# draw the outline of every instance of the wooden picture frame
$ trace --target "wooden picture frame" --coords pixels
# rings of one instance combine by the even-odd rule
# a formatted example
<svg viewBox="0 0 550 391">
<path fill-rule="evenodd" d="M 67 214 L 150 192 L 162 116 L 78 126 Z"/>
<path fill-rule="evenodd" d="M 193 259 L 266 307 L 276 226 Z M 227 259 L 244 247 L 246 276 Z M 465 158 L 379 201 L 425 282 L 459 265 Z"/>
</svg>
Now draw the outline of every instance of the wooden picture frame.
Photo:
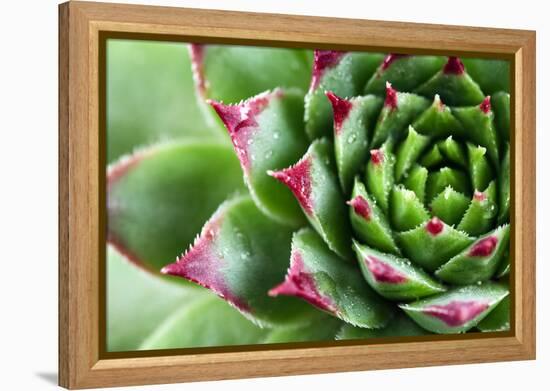
<svg viewBox="0 0 550 391">
<path fill-rule="evenodd" d="M 302 374 L 533 359 L 535 355 L 535 97 L 535 32 L 531 31 L 282 15 L 80 2 L 70 2 L 59 5 L 59 384 L 68 389 Z M 101 311 L 105 293 L 101 283 L 105 271 L 100 259 L 105 257 L 104 217 L 101 211 L 105 201 L 105 151 L 101 136 L 100 97 L 104 89 L 98 68 L 105 54 L 101 41 L 106 35 L 129 34 L 142 37 L 184 41 L 228 43 L 363 50 L 385 50 L 420 53 L 438 53 L 503 58 L 511 61 L 512 77 L 512 207 L 511 211 L 512 233 L 511 303 L 513 308 L 510 331 L 477 336 L 464 335 L 399 338 L 311 345 L 256 346 L 247 350 L 237 349 L 197 350 L 178 355 L 106 354 L 101 346 L 103 338 L 99 329 L 106 315 Z"/>
</svg>

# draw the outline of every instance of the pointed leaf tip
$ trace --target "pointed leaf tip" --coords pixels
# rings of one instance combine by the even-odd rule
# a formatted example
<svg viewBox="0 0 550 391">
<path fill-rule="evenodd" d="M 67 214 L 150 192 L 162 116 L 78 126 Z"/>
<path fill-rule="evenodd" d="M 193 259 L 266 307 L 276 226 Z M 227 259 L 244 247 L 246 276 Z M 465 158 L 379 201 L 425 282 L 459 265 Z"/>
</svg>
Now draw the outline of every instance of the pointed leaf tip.
<svg viewBox="0 0 550 391">
<path fill-rule="evenodd" d="M 220 102 L 212 100 L 206 100 L 214 109 L 224 124 L 230 136 L 240 161 L 245 169 L 249 169 L 250 163 L 248 150 L 252 140 L 253 135 L 258 129 L 257 115 L 263 111 L 273 97 L 279 97 L 284 93 L 279 88 L 272 91 L 268 91 L 255 96 L 235 105 L 226 105 Z"/>
<path fill-rule="evenodd" d="M 314 90 L 318 86 L 321 79 L 326 70 L 335 66 L 338 64 L 342 57 L 346 52 L 330 50 L 314 50 L 314 60 L 312 77 L 310 87 L 310 92 Z"/>
<path fill-rule="evenodd" d="M 464 65 L 461 60 L 457 57 L 452 56 L 448 58 L 448 60 L 443 69 L 443 73 L 448 74 L 460 75 L 464 73 L 465 69 Z"/>
<path fill-rule="evenodd" d="M 486 194 L 483 192 L 481 192 L 476 189 L 474 192 L 473 199 L 480 202 L 485 201 L 487 198 Z"/>
<path fill-rule="evenodd" d="M 444 224 L 438 217 L 434 217 L 428 221 L 426 225 L 426 230 L 433 236 L 435 236 L 442 232 L 444 228 Z"/>
<path fill-rule="evenodd" d="M 340 97 L 335 94 L 331 91 L 326 91 L 325 94 L 328 98 L 331 104 L 333 109 L 334 125 L 334 130 L 337 135 L 341 132 L 342 124 L 348 117 L 353 105 L 351 101 Z"/>
<path fill-rule="evenodd" d="M 216 254 L 214 242 L 219 235 L 222 222 L 221 210 L 219 210 L 205 225 L 202 230 L 200 235 L 190 249 L 176 260 L 176 262 L 165 266 L 161 269 L 161 273 L 182 277 L 213 291 L 243 312 L 250 312 L 249 306 L 243 301 L 232 293 L 226 283 L 221 271 L 223 260 Z"/>
<path fill-rule="evenodd" d="M 351 199 L 352 200 L 345 202 L 353 208 L 356 214 L 362 217 L 366 220 L 370 220 L 371 216 L 371 209 L 366 199 L 362 196 L 358 195 Z"/>
<path fill-rule="evenodd" d="M 279 295 L 297 296 L 307 301 L 313 305 L 324 310 L 332 313 L 336 312 L 336 308 L 330 299 L 324 296 L 318 291 L 315 280 L 310 273 L 306 270 L 302 256 L 297 250 L 294 250 L 291 257 L 291 264 L 284 281 L 280 284 L 273 288 L 268 292 L 269 296 L 275 297 Z"/>
<path fill-rule="evenodd" d="M 392 86 L 390 82 L 386 82 L 386 95 L 385 99 L 384 104 L 386 107 L 390 107 L 392 109 L 396 109 L 397 107 L 397 103 L 398 99 L 397 92 Z"/>
<path fill-rule="evenodd" d="M 491 98 L 488 94 L 488 97 L 487 95 L 479 106 L 481 110 L 484 114 L 489 114 L 491 110 Z"/>
<path fill-rule="evenodd" d="M 434 99 L 434 104 L 437 108 L 439 112 L 443 112 L 445 110 L 446 106 L 442 100 L 439 94 L 435 94 Z"/>
<path fill-rule="evenodd" d="M 407 54 L 403 54 L 391 53 L 387 55 L 386 56 L 382 63 L 381 69 L 384 71 L 389 68 L 392 63 L 401 58 L 411 56 Z"/>
<path fill-rule="evenodd" d="M 371 158 L 371 162 L 376 165 L 381 164 L 384 160 L 384 154 L 383 150 L 379 149 L 374 149 L 370 151 Z"/>
<path fill-rule="evenodd" d="M 311 196 L 311 161 L 309 156 L 306 155 L 294 165 L 285 169 L 277 171 L 268 171 L 268 174 L 288 187 L 295 196 L 302 207 L 308 214 L 312 213 L 313 208 Z"/>
</svg>

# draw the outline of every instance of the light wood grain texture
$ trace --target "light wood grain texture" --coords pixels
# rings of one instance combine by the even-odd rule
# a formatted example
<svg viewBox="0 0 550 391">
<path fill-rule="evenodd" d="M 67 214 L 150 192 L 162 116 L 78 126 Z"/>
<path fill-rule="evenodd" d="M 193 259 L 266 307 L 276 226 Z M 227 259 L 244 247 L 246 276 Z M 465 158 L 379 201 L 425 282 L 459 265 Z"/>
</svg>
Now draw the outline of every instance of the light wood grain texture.
<svg viewBox="0 0 550 391">
<path fill-rule="evenodd" d="M 535 355 L 535 32 L 527 31 L 311 17 L 79 2 L 60 4 L 59 92 L 59 383 L 66 388 L 83 388 L 313 373 L 530 359 Z M 149 34 L 161 34 L 155 38 L 185 41 L 246 43 L 276 46 L 349 48 L 359 50 L 385 50 L 420 53 L 440 53 L 511 59 L 513 64 L 512 157 L 512 232 L 513 259 L 512 274 L 514 313 L 511 333 L 489 334 L 484 338 L 434 338 L 426 341 L 406 339 L 355 345 L 347 343 L 323 347 L 297 345 L 291 348 L 266 346 L 265 350 L 198 353 L 151 357 L 111 358 L 102 353 L 100 327 L 104 315 L 100 311 L 102 272 L 101 259 L 105 245 L 100 207 L 104 201 L 102 182 L 105 170 L 101 138 L 99 62 L 101 31 Z"/>
</svg>

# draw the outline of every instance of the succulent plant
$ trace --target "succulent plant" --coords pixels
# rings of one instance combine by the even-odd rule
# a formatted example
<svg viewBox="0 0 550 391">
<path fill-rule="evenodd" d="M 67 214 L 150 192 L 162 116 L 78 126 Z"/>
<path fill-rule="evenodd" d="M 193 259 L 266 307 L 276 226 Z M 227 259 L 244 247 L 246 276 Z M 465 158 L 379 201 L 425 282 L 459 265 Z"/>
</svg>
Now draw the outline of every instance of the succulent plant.
<svg viewBox="0 0 550 391">
<path fill-rule="evenodd" d="M 225 315 L 211 316 L 214 323 L 239 313 L 248 319 L 237 328 L 257 342 L 339 339 L 505 330 L 510 326 L 507 278 L 509 270 L 510 149 L 509 136 L 509 68 L 506 61 L 434 56 L 315 50 L 268 49 L 214 45 L 189 45 L 193 73 L 200 109 L 212 129 L 219 129 L 220 120 L 231 140 L 212 141 L 172 142 L 146 148 L 110 166 L 108 176 L 109 241 L 136 264 L 152 271 L 187 279 L 213 292 L 231 305 L 218 310 Z M 208 311 L 196 310 L 195 319 L 202 317 L 200 324 L 208 324 Z M 231 343 L 231 338 L 213 338 L 213 344 Z M 169 339 L 170 331 L 163 330 L 157 338 Z M 172 264 L 175 248 L 184 251 Z M 170 292 L 158 291 L 163 301 Z"/>
</svg>

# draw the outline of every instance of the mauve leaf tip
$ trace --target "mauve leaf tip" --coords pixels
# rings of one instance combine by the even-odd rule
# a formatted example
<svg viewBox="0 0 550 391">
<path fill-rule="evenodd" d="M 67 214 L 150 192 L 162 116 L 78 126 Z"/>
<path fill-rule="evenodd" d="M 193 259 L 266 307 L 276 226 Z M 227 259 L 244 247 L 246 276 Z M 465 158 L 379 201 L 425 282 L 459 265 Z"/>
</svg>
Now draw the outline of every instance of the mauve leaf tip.
<svg viewBox="0 0 550 391">
<path fill-rule="evenodd" d="M 338 136 L 341 130 L 343 122 L 347 119 L 351 110 L 353 106 L 352 102 L 349 100 L 338 96 L 331 91 L 325 91 L 325 94 L 329 100 L 331 104 L 333 109 L 334 127 L 335 132 Z"/>
<path fill-rule="evenodd" d="M 268 291 L 268 295 L 274 297 L 280 295 L 295 296 L 303 299 L 323 310 L 330 312 L 335 313 L 336 309 L 331 300 L 320 293 L 316 283 L 312 275 L 306 270 L 302 256 L 298 251 L 294 249 L 291 255 L 291 263 L 283 282 Z"/>
<path fill-rule="evenodd" d="M 371 216 L 371 210 L 370 206 L 365 198 L 360 195 L 358 195 L 345 203 L 350 206 L 351 206 L 356 214 L 362 217 L 366 220 L 370 220 Z"/>
<path fill-rule="evenodd" d="M 486 96 L 479 106 L 481 110 L 484 114 L 489 114 L 491 110 L 491 98 L 488 94 L 488 96 Z"/>
<path fill-rule="evenodd" d="M 426 229 L 432 236 L 436 236 L 443 231 L 444 227 L 443 223 L 438 217 L 434 216 L 428 221 L 426 225 Z"/>
<path fill-rule="evenodd" d="M 462 75 L 464 73 L 465 69 L 464 65 L 460 59 L 458 57 L 454 56 L 449 56 L 447 62 L 444 66 L 443 71 L 446 74 Z"/>
<path fill-rule="evenodd" d="M 326 71 L 327 70 L 337 65 L 341 59 L 346 53 L 342 51 L 328 50 L 314 50 L 314 61 L 313 66 L 312 77 L 310 86 L 309 91 L 311 92 L 318 87 L 321 79 Z"/>
<path fill-rule="evenodd" d="M 384 152 L 380 149 L 372 149 L 371 151 L 370 149 L 371 162 L 376 165 L 383 163 L 384 159 Z"/>
<path fill-rule="evenodd" d="M 390 82 L 386 82 L 386 94 L 384 104 L 386 107 L 390 107 L 392 110 L 397 108 L 398 99 L 397 98 L 397 90 L 395 90 Z"/>
<path fill-rule="evenodd" d="M 289 188 L 292 192 L 306 213 L 311 214 L 313 210 L 313 207 L 311 199 L 312 182 L 311 181 L 311 161 L 310 156 L 306 155 L 295 164 L 285 169 L 275 171 L 271 170 L 266 171 L 268 175 L 274 178 Z"/>
</svg>

